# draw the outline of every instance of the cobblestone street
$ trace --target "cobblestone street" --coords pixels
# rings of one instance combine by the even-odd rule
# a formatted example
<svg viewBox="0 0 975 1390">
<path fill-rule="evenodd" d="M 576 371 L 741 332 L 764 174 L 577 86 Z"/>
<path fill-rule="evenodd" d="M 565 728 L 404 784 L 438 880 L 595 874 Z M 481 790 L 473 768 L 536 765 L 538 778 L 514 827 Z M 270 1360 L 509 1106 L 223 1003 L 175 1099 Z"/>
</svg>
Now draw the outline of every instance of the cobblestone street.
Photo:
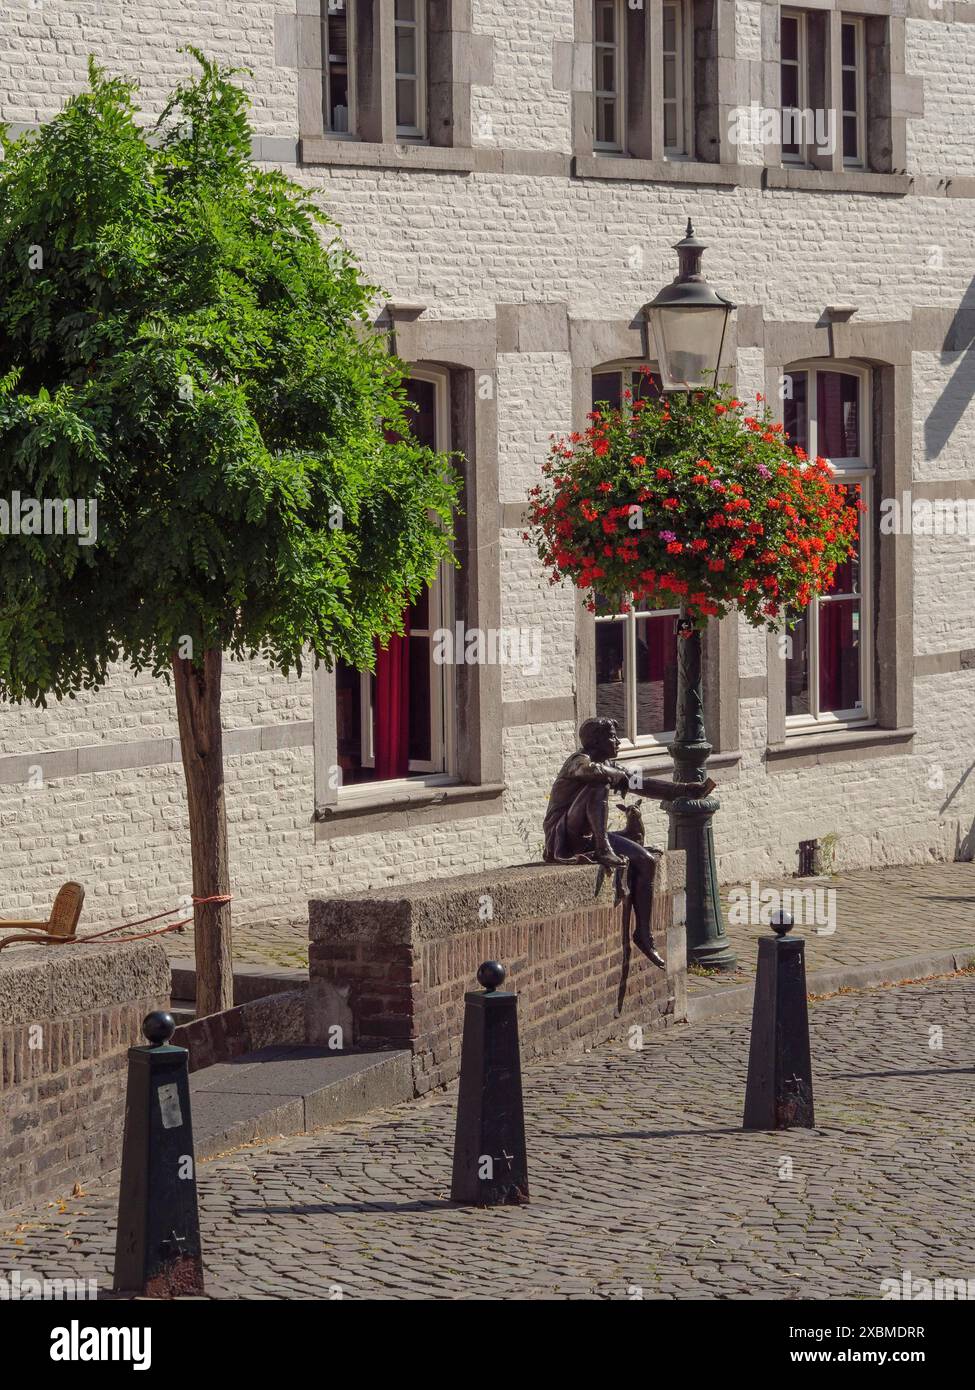
<svg viewBox="0 0 975 1390">
<path fill-rule="evenodd" d="M 970 1048 L 975 1029 L 975 976 L 968 974 L 925 983 L 844 995 L 810 1005 L 818 1130 L 768 1134 L 741 1132 L 749 1020 L 720 1019 L 648 1038 L 642 1052 L 617 1045 L 525 1070 L 531 1206 L 482 1211 L 452 1207 L 448 1200 L 456 1092 L 328 1131 L 218 1158 L 199 1171 L 208 1293 L 220 1298 L 407 1298 L 485 1299 L 570 1298 L 879 1298 L 885 1277 L 975 1278 L 975 1076 Z M 41 1277 L 97 1278 L 102 1289 L 110 1287 L 116 1194 L 103 1187 L 84 1197 L 40 1205 L 0 1231 L 3 1268 Z"/>
</svg>

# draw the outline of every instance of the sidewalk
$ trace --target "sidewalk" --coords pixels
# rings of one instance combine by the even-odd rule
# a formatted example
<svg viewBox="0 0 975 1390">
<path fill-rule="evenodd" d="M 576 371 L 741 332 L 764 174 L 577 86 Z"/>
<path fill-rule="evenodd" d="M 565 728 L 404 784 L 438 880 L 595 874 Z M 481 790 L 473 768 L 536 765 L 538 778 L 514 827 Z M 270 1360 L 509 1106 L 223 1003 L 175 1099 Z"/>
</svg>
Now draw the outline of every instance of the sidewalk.
<svg viewBox="0 0 975 1390">
<path fill-rule="evenodd" d="M 787 878 L 755 882 L 756 894 L 771 887 L 781 892 L 813 892 L 805 901 L 825 909 L 829 916 L 824 925 L 798 921 L 793 933 L 805 938 L 810 993 L 826 992 L 942 973 L 967 964 L 975 955 L 975 864 L 960 862 L 860 871 L 819 878 Z M 693 969 L 689 975 L 692 1022 L 731 1007 L 750 1007 L 759 939 L 770 932 L 766 926 L 737 924 L 733 910 L 736 889 L 722 889 L 727 934 L 739 959 L 738 971 L 706 974 Z M 737 891 L 751 897 L 751 885 L 740 885 Z"/>
</svg>

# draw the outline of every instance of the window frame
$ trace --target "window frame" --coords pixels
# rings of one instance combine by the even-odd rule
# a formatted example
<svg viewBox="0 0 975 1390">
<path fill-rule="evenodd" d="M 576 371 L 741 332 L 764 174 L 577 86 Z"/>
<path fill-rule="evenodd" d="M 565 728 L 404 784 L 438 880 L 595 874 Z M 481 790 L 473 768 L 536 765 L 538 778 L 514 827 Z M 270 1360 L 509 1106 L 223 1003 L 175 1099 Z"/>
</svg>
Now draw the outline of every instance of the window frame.
<svg viewBox="0 0 975 1390">
<path fill-rule="evenodd" d="M 410 760 L 407 777 L 379 781 L 371 780 L 340 785 L 337 799 L 341 805 L 375 799 L 377 789 L 392 793 L 418 786 L 438 786 L 456 783 L 456 652 L 454 663 L 440 665 L 433 660 L 432 634 L 439 626 L 453 633 L 455 624 L 454 566 L 445 559 L 429 589 L 428 630 L 430 634 L 431 753 L 435 755 L 438 746 L 441 754 L 429 760 Z M 450 379 L 447 371 L 423 365 L 407 364 L 407 379 L 429 382 L 435 386 L 435 447 L 438 452 L 450 452 Z M 372 687 L 372 673 L 364 670 L 360 674 L 360 735 L 363 767 L 374 766 Z"/>
<path fill-rule="evenodd" d="M 807 454 L 811 460 L 818 456 L 818 373 L 827 372 L 852 376 L 858 380 L 858 426 L 860 433 L 860 453 L 856 458 L 829 459 L 837 482 L 860 485 L 860 499 L 867 509 L 860 514 L 858 563 L 860 612 L 859 618 L 861 707 L 850 710 L 820 712 L 819 707 L 819 606 L 841 599 L 843 595 L 814 596 L 807 606 L 808 685 L 811 710 L 806 714 L 790 715 L 786 707 L 784 717 L 787 737 L 808 734 L 813 731 L 862 728 L 876 723 L 874 676 L 876 661 L 876 643 L 873 619 L 873 562 L 874 489 L 877 471 L 873 458 L 872 420 L 874 383 L 871 369 L 858 364 L 834 359 L 805 359 L 786 366 L 782 375 L 807 374 Z"/>
<path fill-rule="evenodd" d="M 679 45 L 675 66 L 678 88 L 675 98 L 666 98 L 664 94 L 663 61 L 668 54 L 661 40 L 661 64 L 659 76 L 661 95 L 661 134 L 663 158 L 667 160 L 688 160 L 692 158 L 693 118 L 693 34 L 691 5 L 685 0 L 663 0 L 662 12 L 669 8 L 677 9 L 677 21 L 675 28 Z M 669 102 L 675 103 L 678 126 L 678 142 L 674 145 L 667 145 L 664 109 Z"/>
<path fill-rule="evenodd" d="M 780 74 L 779 78 L 781 137 L 781 163 L 796 166 L 810 165 L 809 147 L 805 139 L 796 142 L 798 153 L 786 152 L 785 132 L 785 111 L 792 110 L 803 112 L 808 109 L 809 93 L 809 66 L 808 11 L 783 6 L 780 10 Z M 788 65 L 797 67 L 797 80 L 798 106 L 787 108 L 782 101 L 781 90 L 781 69 Z M 797 59 L 785 59 L 781 52 L 781 25 L 786 18 L 797 22 Z M 805 136 L 805 126 L 802 131 Z"/>
<path fill-rule="evenodd" d="M 330 21 L 337 12 L 332 7 L 338 0 L 323 0 L 323 22 L 322 29 L 323 49 L 322 60 L 323 92 L 323 115 L 324 133 L 329 139 L 358 140 L 357 77 L 357 38 L 354 0 L 341 0 L 346 20 L 348 114 L 347 130 L 343 131 L 335 130 L 331 124 L 331 77 L 329 57 L 329 45 Z"/>
<path fill-rule="evenodd" d="M 844 168 L 862 170 L 867 169 L 866 148 L 866 107 L 867 103 L 866 84 L 866 39 L 864 16 L 843 13 L 840 18 L 841 32 L 840 71 L 840 91 L 841 99 L 839 139 L 841 155 Z M 842 61 L 842 28 L 848 25 L 853 28 L 855 36 L 855 52 L 853 70 L 855 76 L 857 108 L 856 112 L 847 113 L 842 102 L 842 88 L 843 74 L 852 69 Z M 857 157 L 847 158 L 843 151 L 845 118 L 848 114 L 856 116 Z"/>
<path fill-rule="evenodd" d="M 412 0 L 415 17 L 413 21 L 400 20 L 396 15 L 396 4 L 394 0 L 393 9 L 393 70 L 395 133 L 397 142 L 422 143 L 427 141 L 429 134 L 429 103 L 427 73 L 428 12 L 427 0 Z M 414 82 L 415 90 L 416 111 L 420 124 L 413 126 L 402 125 L 398 119 L 398 102 L 399 82 L 410 79 Z M 400 73 L 397 64 L 397 36 L 400 29 L 413 30 L 415 37 L 416 73 Z"/>
<path fill-rule="evenodd" d="M 634 608 L 631 601 L 630 611 L 624 614 L 594 615 L 594 625 L 625 624 L 624 649 L 624 689 L 625 728 L 620 729 L 621 758 L 632 757 L 649 750 L 666 749 L 676 736 L 676 729 L 650 734 L 637 733 L 638 711 L 638 683 L 636 679 L 637 623 L 644 618 L 673 618 L 676 643 L 676 622 L 680 615 L 679 607 L 655 609 Z M 642 368 L 648 367 L 659 376 L 659 365 L 651 359 L 619 359 L 592 367 L 590 374 L 591 383 L 598 376 L 617 374 L 621 377 L 620 394 L 628 387 L 632 390 Z M 598 690 L 593 694 L 598 700 Z M 631 381 L 625 381 L 628 373 Z"/>
<path fill-rule="evenodd" d="M 625 155 L 627 150 L 625 123 L 626 119 L 626 0 L 593 0 L 593 151 L 600 154 Z M 614 16 L 614 28 L 616 40 L 612 46 L 615 52 L 614 73 L 615 91 L 609 92 L 597 87 L 598 73 L 598 50 L 610 47 L 606 42 L 597 38 L 596 11 L 600 5 L 612 8 Z M 598 104 L 601 99 L 611 98 L 615 101 L 616 111 L 615 125 L 616 139 L 611 142 L 599 141 L 597 137 L 598 119 Z"/>
</svg>

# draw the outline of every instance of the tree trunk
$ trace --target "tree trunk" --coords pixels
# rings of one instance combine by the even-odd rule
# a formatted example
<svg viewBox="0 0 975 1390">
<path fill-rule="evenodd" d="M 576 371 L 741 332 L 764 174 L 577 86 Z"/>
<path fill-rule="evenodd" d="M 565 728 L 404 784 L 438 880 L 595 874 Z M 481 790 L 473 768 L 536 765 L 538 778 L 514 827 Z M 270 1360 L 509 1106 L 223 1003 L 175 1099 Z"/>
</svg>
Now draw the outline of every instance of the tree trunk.
<svg viewBox="0 0 975 1390">
<path fill-rule="evenodd" d="M 172 660 L 183 765 L 187 788 L 191 844 L 193 895 L 200 898 L 229 893 L 229 863 L 224 784 L 221 718 L 222 650 L 206 651 L 202 669 L 174 653 Z M 230 903 L 195 905 L 196 1015 L 201 1017 L 227 1009 L 234 1005 Z"/>
</svg>

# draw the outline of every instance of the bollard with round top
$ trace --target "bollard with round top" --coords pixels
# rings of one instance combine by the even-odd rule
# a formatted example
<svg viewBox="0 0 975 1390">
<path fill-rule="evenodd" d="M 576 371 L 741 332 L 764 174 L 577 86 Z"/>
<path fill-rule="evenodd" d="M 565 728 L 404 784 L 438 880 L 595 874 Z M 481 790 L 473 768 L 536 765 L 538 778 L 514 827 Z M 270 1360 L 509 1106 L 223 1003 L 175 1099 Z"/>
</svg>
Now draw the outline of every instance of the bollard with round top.
<svg viewBox="0 0 975 1390">
<path fill-rule="evenodd" d="M 156 1011 L 146 1016 L 141 1029 L 149 1045 L 129 1048 L 127 1089 L 113 1286 L 114 1292 L 161 1298 L 203 1294 L 203 1274 L 188 1077 L 188 1050 L 170 1043 L 177 1026 L 170 1012 Z"/>
<path fill-rule="evenodd" d="M 813 1128 L 815 1124 L 803 938 L 789 935 L 794 923 L 790 913 L 779 910 L 769 921 L 775 936 L 760 938 L 755 988 L 743 1127 L 747 1130 L 780 1130 L 798 1127 Z"/>
<path fill-rule="evenodd" d="M 452 1202 L 480 1206 L 527 1203 L 529 1199 L 517 1015 L 517 994 L 501 990 L 507 974 L 500 962 L 490 961 L 481 964 L 476 976 L 484 991 L 465 993 L 465 1014 L 451 1192 Z"/>
</svg>

